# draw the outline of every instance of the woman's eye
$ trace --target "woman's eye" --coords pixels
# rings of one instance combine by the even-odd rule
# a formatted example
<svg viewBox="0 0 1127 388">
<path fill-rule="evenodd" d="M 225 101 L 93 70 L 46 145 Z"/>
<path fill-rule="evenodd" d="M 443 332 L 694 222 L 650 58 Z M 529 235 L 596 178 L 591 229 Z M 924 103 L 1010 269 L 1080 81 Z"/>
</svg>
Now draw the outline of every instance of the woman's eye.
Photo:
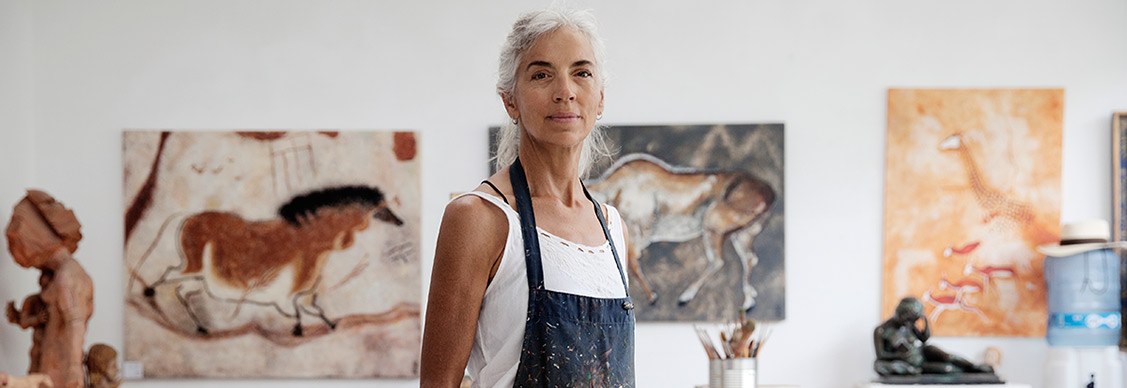
<svg viewBox="0 0 1127 388">
<path fill-rule="evenodd" d="M 584 70 L 582 70 L 576 73 L 577 76 L 586 78 L 587 77 L 592 77 L 593 75 L 590 71 Z"/>
<path fill-rule="evenodd" d="M 533 81 L 534 80 L 539 80 L 547 78 L 549 76 L 545 73 L 537 73 L 532 76 Z"/>
</svg>

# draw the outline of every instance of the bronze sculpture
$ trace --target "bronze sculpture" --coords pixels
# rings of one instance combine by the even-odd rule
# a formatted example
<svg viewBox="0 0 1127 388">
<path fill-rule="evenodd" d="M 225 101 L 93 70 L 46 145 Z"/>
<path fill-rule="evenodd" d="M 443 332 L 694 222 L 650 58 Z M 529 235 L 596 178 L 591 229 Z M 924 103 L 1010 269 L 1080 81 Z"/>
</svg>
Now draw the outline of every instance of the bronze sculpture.
<svg viewBox="0 0 1127 388">
<path fill-rule="evenodd" d="M 892 316 L 874 330 L 874 344 L 877 358 L 873 367 L 882 377 L 882 381 L 904 381 L 965 382 L 964 374 L 974 380 L 1000 381 L 994 373 L 993 368 L 988 365 L 978 365 L 958 356 L 950 354 L 933 345 L 926 344 L 930 336 L 930 325 L 923 313 L 923 302 L 913 297 L 906 297 L 901 300 Z M 923 320 L 923 330 L 916 323 Z"/>
</svg>

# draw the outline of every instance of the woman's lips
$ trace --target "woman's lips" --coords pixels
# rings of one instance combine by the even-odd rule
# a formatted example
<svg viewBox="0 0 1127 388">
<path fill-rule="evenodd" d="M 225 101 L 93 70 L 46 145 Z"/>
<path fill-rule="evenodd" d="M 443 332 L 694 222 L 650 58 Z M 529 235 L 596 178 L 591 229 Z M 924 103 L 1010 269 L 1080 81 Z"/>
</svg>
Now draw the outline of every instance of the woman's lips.
<svg viewBox="0 0 1127 388">
<path fill-rule="evenodd" d="M 574 122 L 579 120 L 580 118 L 579 114 L 569 113 L 560 113 L 549 116 L 549 119 L 555 122 L 566 123 Z"/>
</svg>

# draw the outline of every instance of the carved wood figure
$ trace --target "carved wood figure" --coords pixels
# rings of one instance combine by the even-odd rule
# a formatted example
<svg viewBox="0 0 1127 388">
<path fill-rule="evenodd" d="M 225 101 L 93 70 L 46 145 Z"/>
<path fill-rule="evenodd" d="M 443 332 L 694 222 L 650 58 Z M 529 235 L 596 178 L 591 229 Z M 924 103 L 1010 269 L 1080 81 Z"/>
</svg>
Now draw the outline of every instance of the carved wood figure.
<svg viewBox="0 0 1127 388">
<path fill-rule="evenodd" d="M 42 374 L 34 374 L 24 377 L 20 377 L 10 376 L 0 372 L 0 387 L 7 388 L 52 388 L 54 387 L 49 377 Z"/>
<path fill-rule="evenodd" d="M 7 306 L 7 319 L 12 323 L 17 325 L 22 329 L 32 328 L 32 346 L 29 353 L 30 360 L 29 373 L 34 373 L 40 371 L 40 350 L 48 318 L 47 308 L 40 294 L 34 294 L 25 298 L 21 309 L 16 309 L 14 301 L 9 302 Z M 51 280 L 51 275 L 44 270 L 39 279 L 40 291 L 44 290 Z"/>
<path fill-rule="evenodd" d="M 87 323 L 93 313 L 93 289 L 91 279 L 71 254 L 77 249 L 77 243 L 81 238 L 80 225 L 72 212 L 45 192 L 29 189 L 27 196 L 16 205 L 6 231 L 10 253 L 16 263 L 23 267 L 41 269 L 41 292 L 28 298 L 24 303 L 22 311 L 16 310 L 13 303 L 9 303 L 8 318 L 22 327 L 33 327 L 33 339 L 37 340 L 31 351 L 31 373 L 43 373 L 50 377 L 54 387 L 65 388 L 85 387 L 85 373 L 83 367 L 83 344 Z"/>
<path fill-rule="evenodd" d="M 119 370 L 117 360 L 117 351 L 111 347 L 107 345 L 99 343 L 91 346 L 86 357 L 85 362 L 87 373 L 87 388 L 117 388 L 121 383 L 118 374 Z"/>
</svg>

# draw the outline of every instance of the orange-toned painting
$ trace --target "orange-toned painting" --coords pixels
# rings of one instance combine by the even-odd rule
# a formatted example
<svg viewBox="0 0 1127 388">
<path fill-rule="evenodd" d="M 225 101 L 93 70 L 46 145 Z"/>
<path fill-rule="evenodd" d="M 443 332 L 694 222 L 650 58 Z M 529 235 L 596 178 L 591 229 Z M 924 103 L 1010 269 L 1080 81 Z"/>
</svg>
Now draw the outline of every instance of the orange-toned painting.
<svg viewBox="0 0 1127 388">
<path fill-rule="evenodd" d="M 123 134 L 124 203 L 125 369 L 140 372 L 138 377 L 401 378 L 417 376 L 421 335 L 420 307 L 421 297 L 419 164 L 414 132 L 248 132 L 128 131 Z"/>
<path fill-rule="evenodd" d="M 1015 90 L 943 90 L 893 89 L 888 92 L 888 129 L 885 192 L 882 316 L 890 316 L 901 297 L 914 296 L 923 302 L 935 336 L 1043 336 L 1046 329 L 1045 289 L 1042 270 L 1043 258 L 1034 248 L 1059 239 L 1063 89 Z"/>
</svg>

